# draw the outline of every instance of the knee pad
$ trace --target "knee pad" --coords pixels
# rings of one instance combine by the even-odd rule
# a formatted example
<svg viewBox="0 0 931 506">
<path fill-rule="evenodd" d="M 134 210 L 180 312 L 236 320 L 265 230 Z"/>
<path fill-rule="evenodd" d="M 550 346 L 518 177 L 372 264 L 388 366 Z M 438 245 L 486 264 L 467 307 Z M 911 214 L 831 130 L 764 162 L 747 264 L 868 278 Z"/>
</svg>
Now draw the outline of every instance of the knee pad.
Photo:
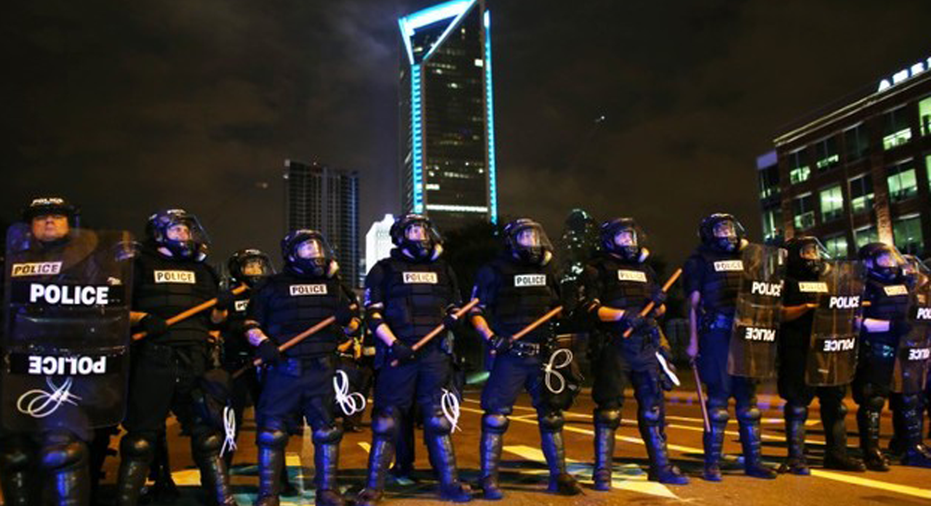
<svg viewBox="0 0 931 506">
<path fill-rule="evenodd" d="M 4 474 L 20 472 L 29 468 L 32 458 L 32 453 L 26 441 L 18 437 L 11 437 L 0 440 L 0 473 Z"/>
<path fill-rule="evenodd" d="M 621 411 L 618 409 L 595 409 L 593 416 L 595 426 L 607 427 L 613 430 L 617 429 L 621 422 Z"/>
<path fill-rule="evenodd" d="M 642 418 L 647 425 L 654 426 L 659 424 L 663 418 L 662 411 L 659 406 L 655 405 L 650 406 L 645 406 L 640 410 L 640 414 Z"/>
<path fill-rule="evenodd" d="M 315 444 L 332 444 L 337 443 L 342 440 L 343 433 L 342 426 L 336 425 L 326 427 L 322 427 L 313 431 L 312 439 Z"/>
<path fill-rule="evenodd" d="M 787 403 L 784 407 L 784 415 L 787 420 L 798 420 L 803 421 L 807 419 L 808 415 L 808 407 L 803 405 L 797 404 Z"/>
<path fill-rule="evenodd" d="M 39 463 L 42 468 L 48 471 L 53 471 L 78 466 L 87 461 L 88 454 L 87 445 L 83 442 L 75 439 L 65 442 L 59 442 L 49 445 L 44 445 L 40 450 L 40 454 Z"/>
<path fill-rule="evenodd" d="M 753 407 L 751 408 L 743 408 L 737 410 L 737 417 L 740 422 L 751 422 L 751 423 L 759 421 L 762 417 L 762 412 L 757 408 Z"/>
<path fill-rule="evenodd" d="M 452 430 L 452 426 L 449 420 L 441 414 L 433 414 L 425 418 L 425 432 L 436 434 L 445 435 L 450 434 Z"/>
<path fill-rule="evenodd" d="M 393 440 L 398 430 L 398 419 L 391 410 L 379 412 L 373 419 L 372 424 L 372 429 L 374 436 L 385 439 Z"/>
<path fill-rule="evenodd" d="M 561 430 L 564 425 L 565 420 L 561 412 L 553 412 L 539 415 L 538 420 L 541 430 L 548 432 L 555 432 Z"/>
<path fill-rule="evenodd" d="M 920 409 L 921 404 L 919 394 L 905 394 L 901 396 L 901 407 L 903 411 L 915 409 L 915 410 Z"/>
<path fill-rule="evenodd" d="M 120 444 L 120 455 L 121 459 L 127 458 L 131 460 L 147 462 L 151 462 L 154 457 L 155 442 L 158 437 L 154 434 L 143 434 L 129 433 L 122 438 Z"/>
<path fill-rule="evenodd" d="M 848 409 L 846 405 L 842 400 L 837 406 L 835 410 L 836 415 L 837 417 L 842 418 L 846 416 L 848 412 Z"/>
<path fill-rule="evenodd" d="M 278 449 L 282 449 L 287 445 L 288 439 L 288 433 L 282 430 L 272 429 L 266 429 L 268 428 L 260 430 L 257 434 L 256 441 L 257 446 Z"/>
<path fill-rule="evenodd" d="M 209 455 L 218 454 L 222 446 L 222 442 L 223 438 L 216 432 L 205 432 L 192 437 L 192 449 L 199 455 Z"/>
<path fill-rule="evenodd" d="M 717 424 L 726 424 L 729 419 L 729 415 L 727 409 L 723 407 L 709 407 L 708 414 L 711 422 Z"/>
<path fill-rule="evenodd" d="M 874 395 L 869 395 L 864 398 L 863 406 L 866 410 L 873 411 L 881 411 L 885 404 L 886 399 L 881 396 L 873 394 Z"/>
<path fill-rule="evenodd" d="M 482 419 L 482 425 L 483 429 L 493 433 L 505 433 L 509 426 L 509 419 L 505 414 L 491 413 L 486 413 Z"/>
</svg>

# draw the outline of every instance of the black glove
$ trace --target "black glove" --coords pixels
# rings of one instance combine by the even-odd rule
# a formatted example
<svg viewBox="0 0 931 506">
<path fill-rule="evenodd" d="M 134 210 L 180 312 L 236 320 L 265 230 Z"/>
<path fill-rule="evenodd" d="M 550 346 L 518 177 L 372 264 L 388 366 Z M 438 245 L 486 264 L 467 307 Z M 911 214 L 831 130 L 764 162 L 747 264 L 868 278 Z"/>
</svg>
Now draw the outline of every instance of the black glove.
<svg viewBox="0 0 931 506">
<path fill-rule="evenodd" d="M 145 332 L 147 337 L 156 337 L 165 334 L 168 330 L 169 327 L 165 319 L 152 314 L 148 314 L 139 321 L 140 328 Z"/>
<path fill-rule="evenodd" d="M 444 317 L 443 321 L 443 325 L 446 330 L 454 331 L 460 324 L 461 320 L 455 316 L 454 312 L 449 312 L 446 317 Z"/>
<path fill-rule="evenodd" d="M 281 354 L 276 345 L 269 339 L 264 339 L 259 345 L 256 351 L 256 355 L 261 359 L 264 364 L 275 364 L 279 362 L 281 358 Z"/>
<path fill-rule="evenodd" d="M 643 326 L 645 322 L 644 318 L 641 317 L 638 312 L 637 312 L 632 309 L 628 309 L 630 310 L 626 310 L 620 322 L 622 328 L 625 331 L 629 329 L 635 330 Z"/>
<path fill-rule="evenodd" d="M 394 360 L 396 360 L 400 363 L 404 363 L 413 360 L 415 357 L 415 353 L 413 349 L 405 343 L 396 339 L 389 349 L 389 352 Z"/>
<path fill-rule="evenodd" d="M 233 306 L 236 299 L 236 295 L 230 290 L 221 290 L 218 294 L 216 299 L 217 299 L 216 305 L 214 307 L 218 310 L 228 310 Z"/>
<path fill-rule="evenodd" d="M 501 336 L 496 334 L 490 338 L 486 340 L 486 343 L 493 352 L 497 355 L 501 355 L 505 353 L 510 349 L 512 342 L 510 338 Z"/>
<path fill-rule="evenodd" d="M 340 326 L 345 327 L 349 326 L 355 316 L 354 311 L 348 306 L 341 305 L 337 307 L 335 314 L 336 321 Z"/>
<path fill-rule="evenodd" d="M 650 300 L 654 303 L 657 307 L 663 304 L 667 299 L 667 295 L 664 291 L 660 290 L 656 290 L 653 294 Z"/>
<path fill-rule="evenodd" d="M 911 322 L 907 319 L 897 319 L 890 322 L 890 332 L 897 336 L 902 337 L 908 335 L 911 331 L 912 327 Z"/>
</svg>

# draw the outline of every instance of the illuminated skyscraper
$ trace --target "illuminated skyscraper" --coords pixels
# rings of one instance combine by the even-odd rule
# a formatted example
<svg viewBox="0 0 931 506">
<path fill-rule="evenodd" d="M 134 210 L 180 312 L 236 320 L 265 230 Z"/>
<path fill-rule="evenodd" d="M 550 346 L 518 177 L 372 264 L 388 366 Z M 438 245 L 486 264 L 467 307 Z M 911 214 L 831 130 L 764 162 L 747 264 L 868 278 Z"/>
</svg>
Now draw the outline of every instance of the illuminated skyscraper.
<svg viewBox="0 0 931 506">
<path fill-rule="evenodd" d="M 497 205 L 490 23 L 490 12 L 485 9 L 484 0 L 452 0 L 405 16 L 398 20 L 401 36 L 400 93 L 400 156 L 402 208 L 407 212 L 426 213 L 443 231 L 458 227 L 470 220 L 497 221 Z"/>
</svg>

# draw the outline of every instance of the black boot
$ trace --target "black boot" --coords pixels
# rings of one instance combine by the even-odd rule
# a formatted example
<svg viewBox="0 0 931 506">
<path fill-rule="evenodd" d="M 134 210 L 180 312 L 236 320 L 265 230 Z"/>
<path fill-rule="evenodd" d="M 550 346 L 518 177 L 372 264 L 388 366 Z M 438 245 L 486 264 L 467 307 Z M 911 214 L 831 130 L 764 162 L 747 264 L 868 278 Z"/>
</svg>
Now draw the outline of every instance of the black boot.
<svg viewBox="0 0 931 506">
<path fill-rule="evenodd" d="M 279 495 L 285 497 L 294 497 L 300 495 L 300 490 L 291 482 L 288 474 L 286 462 L 282 459 L 282 463 L 279 484 Z"/>
<path fill-rule="evenodd" d="M 582 490 L 574 478 L 566 472 L 565 451 L 562 433 L 564 422 L 563 414 L 556 412 L 540 417 L 539 424 L 541 439 L 541 448 L 544 454 L 550 473 L 547 491 L 565 496 L 572 496 L 581 494 Z"/>
<path fill-rule="evenodd" d="M 369 456 L 368 469 L 368 475 L 365 487 L 358 495 L 355 502 L 359 506 L 375 506 L 382 498 L 385 485 L 385 480 L 389 464 L 394 454 L 394 445 L 392 441 L 393 435 L 377 434 L 379 420 L 374 420 L 372 429 L 375 434 Z"/>
<path fill-rule="evenodd" d="M 277 506 L 279 502 L 279 486 L 284 469 L 285 459 L 285 449 L 287 445 L 288 437 L 286 431 L 263 429 L 258 432 L 257 438 L 259 477 L 259 488 L 255 504 L 257 506 Z"/>
<path fill-rule="evenodd" d="M 850 456 L 847 449 L 847 432 L 845 421 L 847 410 L 842 399 L 834 405 L 829 404 L 822 398 L 821 405 L 821 418 L 825 433 L 826 446 L 823 466 L 827 469 L 856 472 L 864 472 L 866 468 L 862 461 Z"/>
<path fill-rule="evenodd" d="M 468 502 L 472 499 L 470 487 L 459 480 L 454 450 L 450 435 L 451 427 L 449 421 L 442 416 L 434 414 L 426 421 L 425 432 L 425 437 L 430 458 L 440 482 L 439 496 L 442 500 L 454 502 Z"/>
<path fill-rule="evenodd" d="M 901 438 L 904 451 L 901 462 L 903 465 L 927 468 L 931 468 L 931 452 L 923 443 L 923 419 L 921 410 L 920 399 L 918 395 L 909 394 L 902 396 L 901 405 L 902 429 Z"/>
<path fill-rule="evenodd" d="M 648 475 L 649 480 L 672 485 L 688 485 L 689 479 L 681 473 L 677 466 L 671 464 L 669 457 L 666 440 L 663 431 L 664 417 L 659 406 L 654 406 L 646 410 L 642 410 L 638 415 L 638 424 L 641 435 L 647 449 L 650 462 L 650 467 Z"/>
<path fill-rule="evenodd" d="M 860 444 L 863 455 L 864 462 L 868 470 L 882 472 L 889 472 L 889 464 L 888 460 L 881 450 L 879 445 L 880 429 L 880 410 L 882 405 L 881 400 L 877 402 L 879 409 L 865 405 L 860 406 L 857 413 L 857 419 L 860 438 Z"/>
<path fill-rule="evenodd" d="M 156 456 L 150 469 L 150 475 L 154 473 L 154 476 L 150 476 L 154 481 L 153 486 L 147 491 L 146 495 L 152 498 L 157 502 L 171 503 L 180 498 L 180 493 L 173 479 L 171 471 L 166 433 L 161 431 L 157 441 Z"/>
<path fill-rule="evenodd" d="M 146 481 L 150 464 L 154 456 L 154 450 L 155 438 L 149 439 L 134 433 L 124 435 L 120 443 L 120 465 L 118 473 L 116 500 L 117 506 L 137 506 L 142 488 Z"/>
<path fill-rule="evenodd" d="M 771 469 L 763 465 L 761 451 L 761 429 L 760 425 L 761 413 L 757 408 L 751 408 L 738 411 L 738 418 L 740 437 L 744 458 L 744 464 L 745 474 L 752 477 L 767 479 L 772 479 L 776 478 L 776 473 Z"/>
<path fill-rule="evenodd" d="M 90 495 L 90 471 L 87 445 L 70 435 L 60 434 L 52 434 L 45 438 L 40 454 L 39 464 L 43 471 L 51 475 L 52 483 L 48 488 L 52 499 L 51 505 L 59 506 L 83 506 L 89 503 Z"/>
<path fill-rule="evenodd" d="M 206 433 L 192 436 L 192 455 L 200 471 L 202 485 L 212 497 L 216 504 L 222 506 L 235 506 L 236 502 L 233 496 L 224 460 L 220 457 L 219 452 L 222 445 L 222 437 L 216 433 Z"/>
<path fill-rule="evenodd" d="M 615 446 L 615 433 L 621 422 L 621 411 L 617 409 L 596 409 L 593 416 L 595 433 L 594 442 L 594 455 L 595 459 L 593 473 L 594 489 L 601 491 L 609 491 L 612 487 L 613 457 Z"/>
<path fill-rule="evenodd" d="M 27 439 L 23 437 L 15 436 L 0 440 L 0 485 L 6 506 L 29 506 L 35 503 L 30 496 L 32 488 L 32 477 L 35 473 L 33 458 L 35 448 L 31 448 Z"/>
<path fill-rule="evenodd" d="M 786 438 L 788 453 L 787 461 L 780 467 L 779 473 L 789 473 L 802 476 L 806 476 L 810 475 L 810 471 L 805 454 L 805 443 L 806 429 L 805 425 L 808 413 L 808 407 L 802 405 L 787 403 L 784 407 Z"/>
<path fill-rule="evenodd" d="M 315 446 L 315 477 L 316 493 L 315 498 L 316 506 L 344 506 L 345 502 L 337 486 L 337 477 L 339 458 L 339 446 L 342 436 L 342 429 L 340 425 L 314 431 L 313 437 Z"/>
<path fill-rule="evenodd" d="M 503 498 L 503 493 L 499 487 L 499 466 L 503 444 L 503 436 L 509 424 L 507 416 L 500 414 L 484 414 L 482 421 L 482 431 L 480 448 L 481 486 L 484 498 L 488 500 L 499 500 Z"/>
<path fill-rule="evenodd" d="M 703 446 L 705 455 L 704 464 L 703 479 L 707 481 L 719 482 L 723 480 L 720 468 L 720 462 L 722 455 L 725 431 L 729 416 L 725 408 L 715 408 L 709 405 L 708 410 L 710 421 L 710 431 L 706 431 L 703 436 Z"/>
</svg>

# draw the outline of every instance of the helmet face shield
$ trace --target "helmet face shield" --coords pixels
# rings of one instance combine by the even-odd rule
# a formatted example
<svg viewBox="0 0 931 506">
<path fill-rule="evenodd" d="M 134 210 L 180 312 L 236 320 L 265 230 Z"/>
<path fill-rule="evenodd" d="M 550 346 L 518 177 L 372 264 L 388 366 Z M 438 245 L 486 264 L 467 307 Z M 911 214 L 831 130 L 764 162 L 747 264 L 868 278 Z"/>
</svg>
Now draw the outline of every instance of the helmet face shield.
<svg viewBox="0 0 931 506">
<path fill-rule="evenodd" d="M 394 245 L 398 247 L 408 256 L 416 260 L 429 260 L 435 255 L 437 246 L 442 243 L 439 233 L 427 217 L 419 214 L 408 214 L 398 218 L 393 225 L 390 234 Z"/>
<path fill-rule="evenodd" d="M 270 267 L 268 263 L 258 258 L 251 258 L 244 263 L 241 270 L 243 275 L 247 277 L 263 277 L 270 274 Z"/>
<path fill-rule="evenodd" d="M 326 252 L 326 248 L 322 241 L 318 238 L 312 238 L 298 244 L 295 249 L 294 255 L 299 258 L 307 260 L 320 259 L 324 259 L 327 257 Z"/>
<path fill-rule="evenodd" d="M 543 264 L 554 249 L 541 225 L 531 220 L 525 218 L 509 223 L 505 228 L 507 248 L 515 258 L 524 262 L 535 264 Z"/>
<path fill-rule="evenodd" d="M 726 238 L 737 238 L 737 233 L 736 226 L 734 222 L 730 220 L 723 220 L 716 223 L 713 227 L 713 233 L 714 237 L 719 239 Z"/>
<path fill-rule="evenodd" d="M 287 266 L 293 271 L 298 273 L 320 277 L 327 275 L 329 270 L 335 259 L 334 253 L 324 236 L 318 231 L 306 229 L 290 232 L 282 241 L 282 255 Z"/>
<path fill-rule="evenodd" d="M 234 280 L 245 282 L 251 286 L 263 278 L 274 274 L 274 269 L 268 256 L 258 249 L 246 249 L 237 251 L 229 260 L 228 268 L 231 275 Z"/>
<path fill-rule="evenodd" d="M 641 249 L 644 245 L 646 236 L 642 230 L 632 218 L 617 218 L 604 222 L 601 226 L 601 243 L 603 248 L 608 252 L 623 259 L 630 261 L 638 260 L 641 254 Z"/>
<path fill-rule="evenodd" d="M 639 246 L 636 230 L 627 228 L 618 230 L 614 235 L 614 244 L 620 248 L 637 247 Z"/>
<path fill-rule="evenodd" d="M 202 260 L 206 257 L 209 238 L 196 217 L 181 209 L 172 209 L 159 212 L 150 217 L 148 231 L 150 238 L 158 247 L 167 249 L 171 256 L 184 259 Z"/>
<path fill-rule="evenodd" d="M 823 245 L 816 237 L 810 236 L 803 236 L 790 239 L 786 245 L 788 252 L 788 257 L 787 264 L 788 272 L 800 279 L 815 279 L 821 276 L 827 268 L 826 260 L 830 260 L 830 254 Z"/>
</svg>

